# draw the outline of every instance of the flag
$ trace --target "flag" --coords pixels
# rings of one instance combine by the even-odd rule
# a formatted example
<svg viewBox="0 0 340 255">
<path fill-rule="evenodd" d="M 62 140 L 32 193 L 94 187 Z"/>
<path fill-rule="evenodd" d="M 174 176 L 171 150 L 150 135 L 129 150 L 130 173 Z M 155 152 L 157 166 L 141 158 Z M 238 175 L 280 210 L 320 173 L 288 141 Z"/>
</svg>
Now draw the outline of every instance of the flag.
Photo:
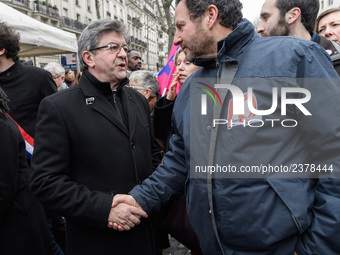
<svg viewBox="0 0 340 255">
<path fill-rule="evenodd" d="M 158 92 L 160 94 L 163 96 L 163 95 L 167 94 L 168 88 L 169 88 L 171 84 L 173 79 L 173 75 L 176 69 L 174 61 L 174 58 L 177 51 L 180 47 L 179 45 L 175 47 L 174 43 L 171 48 L 166 66 L 160 71 L 157 78 L 159 83 L 160 89 Z M 179 87 L 178 85 L 177 88 L 176 93 L 178 93 Z"/>
<path fill-rule="evenodd" d="M 7 112 L 7 116 L 13 120 L 18 127 L 23 138 L 24 138 L 26 149 L 26 157 L 31 160 L 34 149 L 34 139 L 27 133 L 21 127 Z"/>
</svg>

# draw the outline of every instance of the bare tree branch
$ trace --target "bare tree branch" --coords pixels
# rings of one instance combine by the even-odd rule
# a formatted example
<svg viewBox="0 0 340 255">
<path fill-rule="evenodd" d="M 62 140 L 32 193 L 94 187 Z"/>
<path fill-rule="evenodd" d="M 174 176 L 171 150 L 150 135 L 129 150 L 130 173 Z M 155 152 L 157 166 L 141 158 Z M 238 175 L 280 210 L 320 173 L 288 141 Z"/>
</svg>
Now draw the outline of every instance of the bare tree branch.
<svg viewBox="0 0 340 255">
<path fill-rule="evenodd" d="M 161 15 L 165 15 L 165 21 L 164 19 L 160 19 L 161 26 L 163 31 L 168 34 L 169 41 L 168 42 L 168 52 L 169 50 L 170 52 L 173 41 L 175 33 L 175 22 L 172 13 L 172 9 L 174 8 L 172 5 L 173 0 L 156 0 L 157 7 Z"/>
</svg>

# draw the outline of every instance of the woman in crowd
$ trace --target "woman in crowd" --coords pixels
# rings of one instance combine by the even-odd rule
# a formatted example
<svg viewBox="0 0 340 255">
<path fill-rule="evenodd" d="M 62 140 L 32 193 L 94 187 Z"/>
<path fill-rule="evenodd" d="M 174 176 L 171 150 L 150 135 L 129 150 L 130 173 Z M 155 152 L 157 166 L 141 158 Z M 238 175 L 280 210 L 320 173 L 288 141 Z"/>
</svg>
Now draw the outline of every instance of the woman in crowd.
<svg viewBox="0 0 340 255">
<path fill-rule="evenodd" d="M 317 33 L 322 35 L 325 37 L 329 40 L 337 42 L 340 46 L 340 8 L 332 8 L 327 10 L 326 10 L 319 15 L 316 21 L 315 28 L 315 29 Z"/>
<path fill-rule="evenodd" d="M 315 31 L 319 34 L 325 37 L 329 40 L 330 40 L 333 46 L 334 50 L 333 54 L 331 55 L 331 59 L 333 63 L 333 65 L 338 74 L 340 75 L 340 8 L 333 8 L 326 10 L 320 14 L 317 18 L 315 25 Z"/>
<path fill-rule="evenodd" d="M 72 87 L 71 86 L 75 78 L 75 76 L 73 70 L 69 69 L 65 69 L 65 76 L 64 81 L 68 87 Z"/>
<path fill-rule="evenodd" d="M 174 73 L 174 77 L 172 83 L 169 88 L 167 96 L 161 98 L 156 102 L 154 112 L 154 123 L 155 137 L 163 142 L 164 150 L 167 146 L 167 141 L 171 133 L 171 119 L 174 102 L 175 101 L 177 84 L 181 86 L 190 75 L 199 68 L 199 67 L 187 61 L 183 49 L 179 49 L 176 53 L 174 58 L 174 62 L 176 67 L 176 72 Z"/>
</svg>

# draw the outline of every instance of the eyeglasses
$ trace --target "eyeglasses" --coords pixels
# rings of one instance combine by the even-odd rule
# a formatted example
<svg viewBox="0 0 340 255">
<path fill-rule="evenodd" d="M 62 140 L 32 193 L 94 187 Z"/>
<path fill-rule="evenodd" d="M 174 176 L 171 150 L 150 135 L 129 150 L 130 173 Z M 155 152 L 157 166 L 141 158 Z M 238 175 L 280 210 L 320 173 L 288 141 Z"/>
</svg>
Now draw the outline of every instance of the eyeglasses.
<svg viewBox="0 0 340 255">
<path fill-rule="evenodd" d="M 53 78 L 54 80 L 60 78 L 62 76 L 58 75 L 60 76 L 53 76 Z"/>
<path fill-rule="evenodd" d="M 121 51 L 122 48 L 126 54 L 129 51 L 129 47 L 126 45 L 120 45 L 117 43 L 110 43 L 110 44 L 91 49 L 89 51 L 99 50 L 100 49 L 108 48 L 111 53 L 116 53 Z"/>
<path fill-rule="evenodd" d="M 139 86 L 133 86 L 129 85 L 128 87 L 129 87 L 136 90 L 145 90 L 147 89 Z"/>
</svg>

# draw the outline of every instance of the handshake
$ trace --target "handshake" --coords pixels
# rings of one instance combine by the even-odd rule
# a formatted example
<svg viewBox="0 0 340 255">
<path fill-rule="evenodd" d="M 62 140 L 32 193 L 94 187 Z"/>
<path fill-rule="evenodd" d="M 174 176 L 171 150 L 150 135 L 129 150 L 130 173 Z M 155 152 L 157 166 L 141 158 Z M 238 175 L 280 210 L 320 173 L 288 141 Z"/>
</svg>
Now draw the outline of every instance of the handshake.
<svg viewBox="0 0 340 255">
<path fill-rule="evenodd" d="M 108 219 L 108 223 L 107 226 L 116 230 L 122 231 L 129 230 L 134 227 L 140 223 L 140 218 L 142 217 L 147 218 L 148 216 L 147 214 L 136 201 L 131 195 L 116 195 L 113 200 L 110 212 Z"/>
</svg>

